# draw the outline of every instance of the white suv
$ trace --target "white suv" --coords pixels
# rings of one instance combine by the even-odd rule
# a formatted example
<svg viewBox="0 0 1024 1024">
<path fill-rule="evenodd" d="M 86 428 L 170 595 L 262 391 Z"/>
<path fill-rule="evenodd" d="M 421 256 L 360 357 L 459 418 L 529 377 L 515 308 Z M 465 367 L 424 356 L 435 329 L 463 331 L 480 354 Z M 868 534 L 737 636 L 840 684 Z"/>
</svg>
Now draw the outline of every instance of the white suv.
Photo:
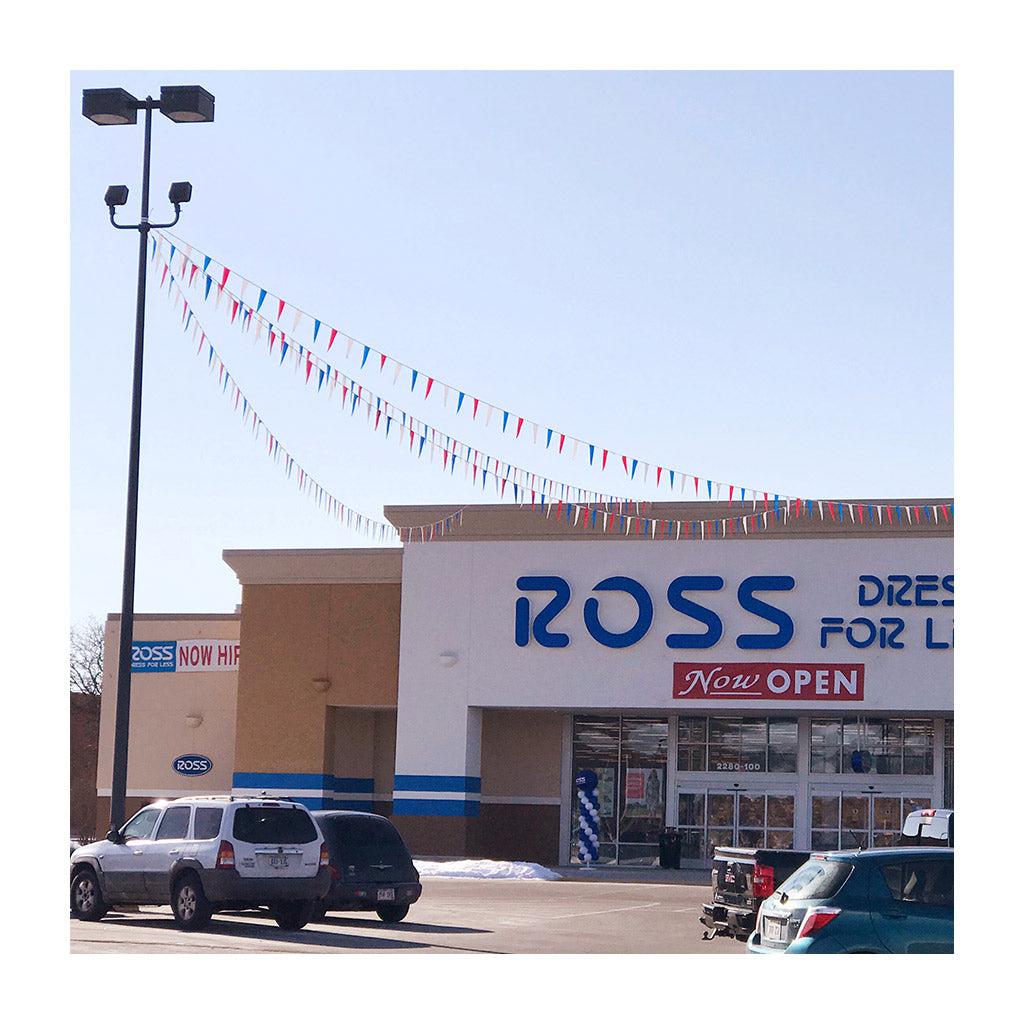
<svg viewBox="0 0 1024 1024">
<path fill-rule="evenodd" d="M 317 823 L 302 804 L 286 800 L 203 796 L 156 802 L 142 809 L 119 830 L 112 830 L 105 840 L 75 849 L 71 859 L 71 911 L 81 920 L 98 921 L 116 904 L 170 905 L 179 928 L 199 931 L 216 911 L 267 906 L 280 927 L 294 931 L 309 922 L 316 901 L 326 895 L 330 882 L 328 851 Z"/>
</svg>

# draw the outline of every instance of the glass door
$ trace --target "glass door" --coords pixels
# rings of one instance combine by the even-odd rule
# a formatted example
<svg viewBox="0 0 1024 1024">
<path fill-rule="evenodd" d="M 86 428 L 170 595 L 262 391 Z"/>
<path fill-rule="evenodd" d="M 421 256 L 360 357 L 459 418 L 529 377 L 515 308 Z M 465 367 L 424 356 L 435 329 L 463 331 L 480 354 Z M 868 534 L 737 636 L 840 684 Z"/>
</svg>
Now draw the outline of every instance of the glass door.
<svg viewBox="0 0 1024 1024">
<path fill-rule="evenodd" d="M 897 845 L 905 816 L 912 811 L 930 806 L 930 795 L 909 793 L 877 793 L 860 790 L 831 790 L 823 788 L 811 791 L 811 849 L 820 851 L 840 849 L 869 848 Z"/>
<path fill-rule="evenodd" d="M 724 846 L 783 849 L 793 849 L 795 817 L 795 794 L 775 787 L 722 790 L 714 787 L 700 788 L 690 785 L 678 790 L 679 825 L 682 838 L 682 857 L 686 860 L 710 861 L 716 846 Z"/>
</svg>

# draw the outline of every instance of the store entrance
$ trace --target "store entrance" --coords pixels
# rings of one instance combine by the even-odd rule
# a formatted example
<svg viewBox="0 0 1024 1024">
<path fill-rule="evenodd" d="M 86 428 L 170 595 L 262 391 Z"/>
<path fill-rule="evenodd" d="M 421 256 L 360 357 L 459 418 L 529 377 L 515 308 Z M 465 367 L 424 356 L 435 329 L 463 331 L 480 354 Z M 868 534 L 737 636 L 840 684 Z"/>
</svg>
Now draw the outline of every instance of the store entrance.
<svg viewBox="0 0 1024 1024">
<path fill-rule="evenodd" d="M 901 786 L 897 792 L 879 792 L 876 787 L 853 788 L 848 785 L 841 788 L 833 786 L 813 786 L 811 792 L 811 848 L 820 851 L 891 846 L 898 843 L 903 821 L 911 811 L 932 806 L 932 796 L 930 786 Z"/>
<path fill-rule="evenodd" d="M 769 784 L 757 785 L 745 782 L 726 789 L 720 784 L 703 787 L 689 783 L 678 788 L 678 824 L 680 829 L 682 860 L 694 862 L 706 862 L 712 860 L 715 846 L 731 846 L 786 849 L 793 847 L 795 819 L 795 791 L 785 786 Z"/>
</svg>

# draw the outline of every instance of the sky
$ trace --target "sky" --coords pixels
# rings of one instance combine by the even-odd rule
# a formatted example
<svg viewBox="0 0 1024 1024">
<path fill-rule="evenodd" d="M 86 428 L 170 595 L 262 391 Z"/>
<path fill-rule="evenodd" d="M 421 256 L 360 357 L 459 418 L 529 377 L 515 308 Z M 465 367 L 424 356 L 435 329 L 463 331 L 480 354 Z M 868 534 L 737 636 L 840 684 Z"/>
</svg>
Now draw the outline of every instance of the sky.
<svg viewBox="0 0 1024 1024">
<path fill-rule="evenodd" d="M 187 178 L 195 189 L 175 231 L 191 244 L 332 326 L 491 403 L 602 445 L 695 475 L 803 497 L 935 497 L 952 495 L 952 75 L 942 72 L 346 73 L 115 71 L 71 75 L 71 619 L 106 615 L 120 606 L 138 237 L 111 228 L 102 197 L 108 184 L 125 183 L 132 191 L 122 219 L 137 219 L 143 127 L 99 128 L 80 116 L 82 88 L 120 86 L 141 97 L 165 84 L 202 84 L 217 97 L 215 123 L 182 126 L 155 115 L 151 214 L 165 220 L 169 182 Z M 320 512 L 251 440 L 159 285 L 159 268 L 148 290 L 136 598 L 137 612 L 231 611 L 241 591 L 220 553 L 226 548 L 355 546 L 369 543 Z M 342 501 L 380 519 L 385 504 L 491 502 L 469 483 L 409 454 L 301 383 L 301 378 L 200 301 L 196 309 L 218 352 L 268 426 L 305 468 Z M 610 477 L 479 424 L 373 370 L 341 352 L 337 366 L 402 407 L 493 455 L 582 486 L 623 493 L 623 475 Z M 652 478 L 629 495 L 657 500 Z"/>
</svg>

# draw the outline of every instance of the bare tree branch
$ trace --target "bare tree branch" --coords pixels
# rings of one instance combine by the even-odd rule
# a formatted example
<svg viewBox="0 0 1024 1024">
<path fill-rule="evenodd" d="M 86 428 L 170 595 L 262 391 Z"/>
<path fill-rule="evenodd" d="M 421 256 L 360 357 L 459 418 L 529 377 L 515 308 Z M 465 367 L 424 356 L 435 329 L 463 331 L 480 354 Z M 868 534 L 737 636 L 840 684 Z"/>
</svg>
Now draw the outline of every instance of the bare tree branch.
<svg viewBox="0 0 1024 1024">
<path fill-rule="evenodd" d="M 70 687 L 72 691 L 98 695 L 102 688 L 104 628 L 93 616 L 71 629 L 70 641 Z"/>
</svg>

